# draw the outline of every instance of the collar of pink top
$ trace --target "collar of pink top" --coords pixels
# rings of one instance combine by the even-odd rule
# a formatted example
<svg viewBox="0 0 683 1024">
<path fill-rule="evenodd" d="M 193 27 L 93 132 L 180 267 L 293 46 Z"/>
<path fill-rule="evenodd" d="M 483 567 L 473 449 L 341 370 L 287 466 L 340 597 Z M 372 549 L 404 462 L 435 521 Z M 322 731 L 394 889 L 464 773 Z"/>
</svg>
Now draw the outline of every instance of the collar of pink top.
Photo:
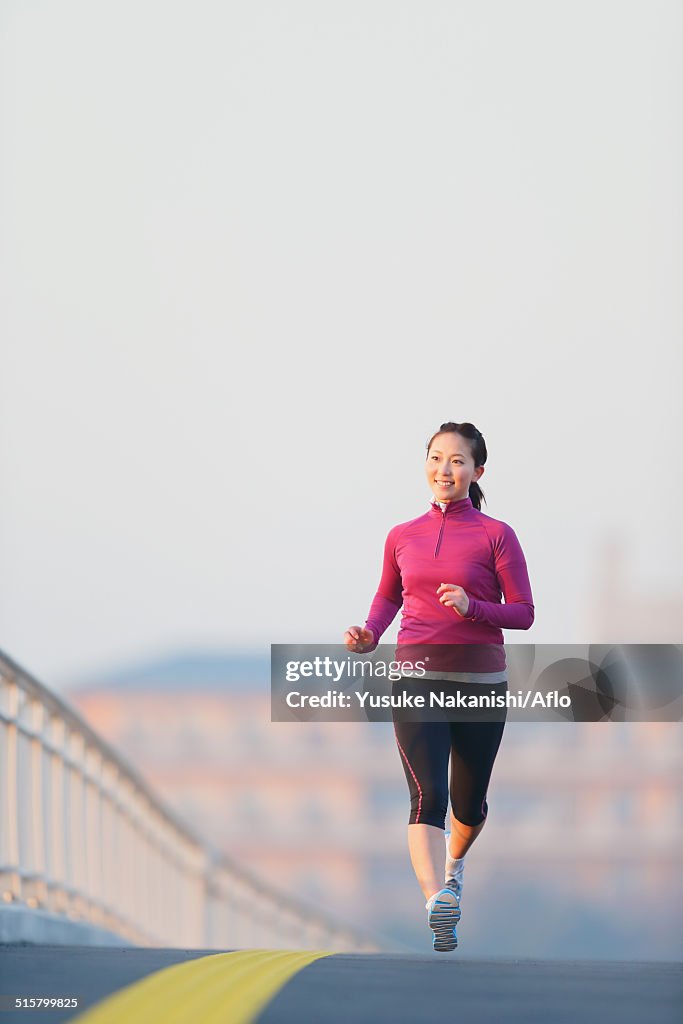
<svg viewBox="0 0 683 1024">
<path fill-rule="evenodd" d="M 432 500 L 430 508 L 430 514 L 441 516 L 443 513 L 447 516 L 455 515 L 463 513 L 473 508 L 472 500 L 469 496 L 465 498 L 454 502 L 442 503 L 437 501 L 436 499 Z"/>
</svg>

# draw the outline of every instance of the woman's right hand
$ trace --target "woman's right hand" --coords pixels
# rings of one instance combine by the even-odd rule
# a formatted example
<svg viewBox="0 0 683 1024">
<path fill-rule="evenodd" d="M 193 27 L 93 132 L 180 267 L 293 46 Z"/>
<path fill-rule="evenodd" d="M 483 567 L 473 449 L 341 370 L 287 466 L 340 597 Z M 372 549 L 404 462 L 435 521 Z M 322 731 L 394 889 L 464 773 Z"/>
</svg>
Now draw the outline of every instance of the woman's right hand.
<svg viewBox="0 0 683 1024">
<path fill-rule="evenodd" d="M 359 654 L 364 653 L 374 646 L 374 636 L 372 631 L 359 626 L 351 626 L 344 632 L 344 642 L 347 649 Z"/>
</svg>

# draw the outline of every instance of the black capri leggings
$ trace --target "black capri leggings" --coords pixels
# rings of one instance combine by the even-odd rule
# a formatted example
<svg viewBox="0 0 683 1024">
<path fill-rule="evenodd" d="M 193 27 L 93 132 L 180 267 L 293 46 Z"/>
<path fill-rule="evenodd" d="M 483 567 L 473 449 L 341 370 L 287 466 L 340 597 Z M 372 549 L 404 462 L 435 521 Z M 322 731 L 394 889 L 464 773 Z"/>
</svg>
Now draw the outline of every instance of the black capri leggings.
<svg viewBox="0 0 683 1024">
<path fill-rule="evenodd" d="M 394 730 L 410 793 L 410 824 L 423 823 L 444 829 L 449 795 L 453 814 L 458 821 L 469 826 L 476 826 L 486 819 L 488 811 L 486 796 L 493 766 L 502 738 L 506 716 L 506 708 L 497 708 L 491 716 L 494 720 L 467 720 L 467 712 L 459 711 L 460 720 L 453 720 L 453 713 L 444 709 L 430 710 L 426 720 L 410 720 L 393 709 Z M 454 694 L 507 693 L 507 683 L 489 684 L 465 684 L 423 679 L 419 680 L 402 679 L 392 685 L 392 694 L 402 691 L 427 694 L 431 690 Z"/>
</svg>

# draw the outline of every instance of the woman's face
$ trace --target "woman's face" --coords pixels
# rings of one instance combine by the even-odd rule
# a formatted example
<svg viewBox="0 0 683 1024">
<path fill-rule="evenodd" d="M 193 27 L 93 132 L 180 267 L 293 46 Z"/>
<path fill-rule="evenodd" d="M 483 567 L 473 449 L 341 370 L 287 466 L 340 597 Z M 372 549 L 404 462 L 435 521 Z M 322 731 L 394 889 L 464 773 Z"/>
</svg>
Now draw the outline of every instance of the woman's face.
<svg viewBox="0 0 683 1024">
<path fill-rule="evenodd" d="M 479 480 L 484 471 L 484 466 L 475 468 L 469 441 L 461 435 L 451 432 L 436 435 L 427 454 L 426 473 L 429 484 L 436 499 L 442 502 L 458 501 L 468 496 L 470 483 Z"/>
</svg>

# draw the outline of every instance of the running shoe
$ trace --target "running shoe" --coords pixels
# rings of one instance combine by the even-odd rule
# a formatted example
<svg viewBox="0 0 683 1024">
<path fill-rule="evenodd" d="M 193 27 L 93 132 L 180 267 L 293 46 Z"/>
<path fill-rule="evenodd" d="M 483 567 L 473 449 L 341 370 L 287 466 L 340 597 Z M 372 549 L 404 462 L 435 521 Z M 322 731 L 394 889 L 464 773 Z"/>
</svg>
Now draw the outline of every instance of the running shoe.
<svg viewBox="0 0 683 1024">
<path fill-rule="evenodd" d="M 460 902 L 462 897 L 463 883 L 464 861 L 457 865 L 455 859 L 451 857 L 448 851 L 448 844 L 450 832 L 445 832 L 446 848 L 445 879 L 445 887 L 454 890 Z"/>
<path fill-rule="evenodd" d="M 432 896 L 426 904 L 428 923 L 433 933 L 433 949 L 438 952 L 454 951 L 457 947 L 458 941 L 455 928 L 460 918 L 460 911 L 459 900 L 455 892 L 449 888 L 444 888 Z"/>
</svg>

